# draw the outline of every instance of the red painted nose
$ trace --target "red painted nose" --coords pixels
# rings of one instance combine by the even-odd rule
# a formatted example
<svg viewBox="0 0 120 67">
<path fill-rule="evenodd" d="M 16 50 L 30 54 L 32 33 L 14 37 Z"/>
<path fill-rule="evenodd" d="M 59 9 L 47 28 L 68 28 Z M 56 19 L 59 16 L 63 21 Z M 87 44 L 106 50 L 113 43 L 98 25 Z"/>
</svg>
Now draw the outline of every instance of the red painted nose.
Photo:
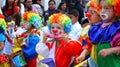
<svg viewBox="0 0 120 67">
<path fill-rule="evenodd" d="M 57 33 L 59 31 L 57 30 L 52 30 L 53 33 Z"/>
<path fill-rule="evenodd" d="M 86 15 L 86 17 L 90 18 L 91 16 L 91 14 L 87 12 Z"/>
</svg>

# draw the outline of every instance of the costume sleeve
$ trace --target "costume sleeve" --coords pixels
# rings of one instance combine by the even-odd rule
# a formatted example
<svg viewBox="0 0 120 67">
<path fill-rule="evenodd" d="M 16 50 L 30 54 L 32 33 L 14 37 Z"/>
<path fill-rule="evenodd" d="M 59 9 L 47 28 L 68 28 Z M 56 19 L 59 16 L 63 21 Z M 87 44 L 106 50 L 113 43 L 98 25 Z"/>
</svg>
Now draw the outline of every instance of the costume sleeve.
<svg viewBox="0 0 120 67">
<path fill-rule="evenodd" d="M 79 42 L 74 40 L 75 41 L 72 40 L 70 41 L 66 44 L 65 49 L 64 49 L 66 53 L 67 53 L 71 56 L 75 56 L 80 54 L 82 51 L 82 46 Z"/>
<path fill-rule="evenodd" d="M 24 47 L 23 47 L 22 51 L 27 59 L 31 59 L 35 57 L 37 54 L 35 48 L 40 39 L 39 38 L 37 35 L 36 36 L 32 36 L 29 40 L 28 44 Z"/>
<path fill-rule="evenodd" d="M 92 45 L 91 40 L 90 42 L 89 37 L 86 37 L 85 40 L 87 43 L 86 43 L 84 47 L 83 45 L 83 49 L 88 49 L 86 50 L 91 51 Z"/>
<path fill-rule="evenodd" d="M 120 32 L 118 30 L 113 37 L 110 43 L 112 47 L 120 47 Z"/>
<path fill-rule="evenodd" d="M 37 53 L 45 57 L 47 57 L 49 53 L 49 49 L 47 45 L 45 43 L 39 42 L 36 47 L 36 49 Z"/>
</svg>

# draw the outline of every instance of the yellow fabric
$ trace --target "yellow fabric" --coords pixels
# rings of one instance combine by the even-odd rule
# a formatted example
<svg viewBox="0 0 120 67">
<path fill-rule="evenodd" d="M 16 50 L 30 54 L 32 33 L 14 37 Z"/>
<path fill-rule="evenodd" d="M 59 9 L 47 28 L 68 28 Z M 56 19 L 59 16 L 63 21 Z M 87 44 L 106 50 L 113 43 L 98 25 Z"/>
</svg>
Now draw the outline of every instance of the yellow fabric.
<svg viewBox="0 0 120 67">
<path fill-rule="evenodd" d="M 81 33 L 81 35 L 83 38 L 84 39 L 88 36 L 88 32 L 90 27 L 90 25 L 87 25 L 83 30 Z"/>
<path fill-rule="evenodd" d="M 87 64 L 87 60 L 84 61 L 74 66 L 75 67 L 82 67 L 82 64 L 83 66 L 86 62 Z"/>
<path fill-rule="evenodd" d="M 96 53 L 97 45 L 92 45 L 92 47 L 90 57 L 96 61 L 97 61 L 97 57 L 96 56 L 97 54 Z"/>
<path fill-rule="evenodd" d="M 10 65 L 7 61 L 6 63 L 0 64 L 0 67 L 10 67 Z"/>
<path fill-rule="evenodd" d="M 21 50 L 22 50 L 21 46 L 23 39 L 24 38 L 15 38 L 14 41 L 14 45 L 12 49 L 12 53 L 15 53 Z"/>
</svg>

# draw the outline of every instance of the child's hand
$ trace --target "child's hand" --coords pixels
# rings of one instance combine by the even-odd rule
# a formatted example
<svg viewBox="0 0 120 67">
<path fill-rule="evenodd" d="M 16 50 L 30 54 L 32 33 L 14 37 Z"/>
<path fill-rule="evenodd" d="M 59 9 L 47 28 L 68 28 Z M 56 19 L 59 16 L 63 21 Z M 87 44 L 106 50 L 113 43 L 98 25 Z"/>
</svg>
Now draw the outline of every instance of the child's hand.
<svg viewBox="0 0 120 67">
<path fill-rule="evenodd" d="M 112 52 L 110 49 L 103 49 L 97 54 L 105 58 L 107 56 L 113 53 Z"/>
<path fill-rule="evenodd" d="M 67 34 L 63 34 L 62 36 L 61 34 L 61 39 L 62 39 L 66 42 L 70 41 L 69 40 L 69 36 Z"/>
<path fill-rule="evenodd" d="M 45 32 L 43 36 L 43 41 L 41 42 L 46 43 L 48 36 L 47 32 L 46 34 Z"/>
<path fill-rule="evenodd" d="M 85 58 L 85 56 L 86 55 L 82 54 L 80 56 L 76 58 L 76 62 L 78 63 L 82 62 Z"/>
</svg>

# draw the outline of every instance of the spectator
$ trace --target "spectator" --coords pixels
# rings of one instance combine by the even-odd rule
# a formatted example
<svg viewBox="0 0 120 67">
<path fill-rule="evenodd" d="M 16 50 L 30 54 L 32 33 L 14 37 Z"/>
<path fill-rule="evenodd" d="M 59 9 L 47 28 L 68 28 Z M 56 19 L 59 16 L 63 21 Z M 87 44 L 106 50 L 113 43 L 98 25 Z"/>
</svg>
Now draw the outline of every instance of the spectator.
<svg viewBox="0 0 120 67">
<path fill-rule="evenodd" d="M 66 2 L 61 2 L 58 7 L 58 9 L 62 11 L 64 14 L 68 14 L 68 11 Z"/>
</svg>

